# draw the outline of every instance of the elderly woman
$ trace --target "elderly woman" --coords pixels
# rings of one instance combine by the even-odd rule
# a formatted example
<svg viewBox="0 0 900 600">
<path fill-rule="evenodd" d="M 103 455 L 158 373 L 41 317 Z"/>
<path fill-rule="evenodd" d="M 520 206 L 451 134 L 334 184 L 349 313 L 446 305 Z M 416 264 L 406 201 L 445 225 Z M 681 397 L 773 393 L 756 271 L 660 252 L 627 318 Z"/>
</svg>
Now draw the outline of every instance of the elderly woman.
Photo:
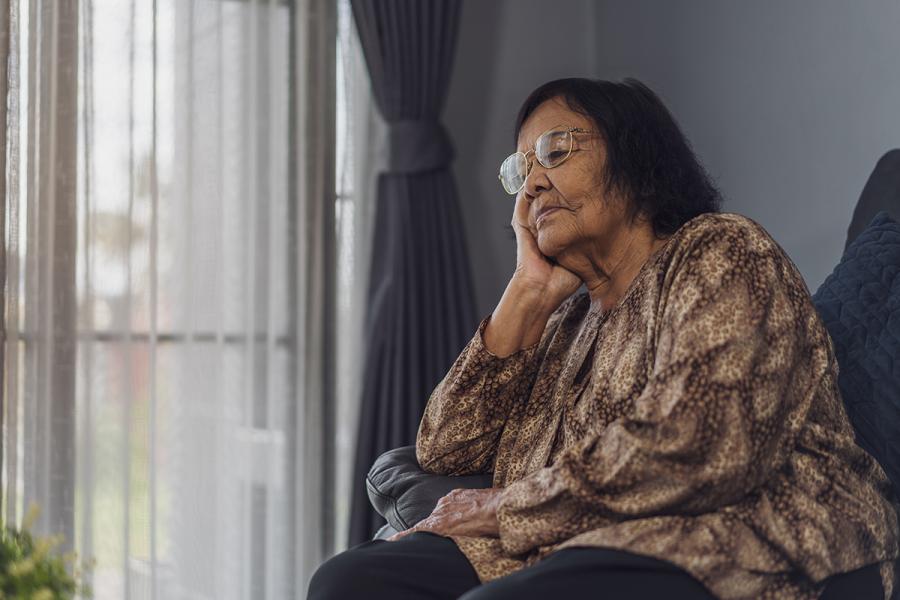
<svg viewBox="0 0 900 600">
<path fill-rule="evenodd" d="M 454 491 L 442 498 L 429 518 L 390 539 L 363 543 L 325 562 L 311 581 L 310 598 L 462 598 L 466 600 L 550 598 L 886 598 L 894 586 L 893 564 L 899 553 L 896 501 L 883 469 L 857 444 L 836 384 L 837 366 L 830 341 L 796 266 L 762 227 L 747 217 L 718 212 L 720 198 L 662 101 L 642 84 L 566 79 L 542 85 L 525 101 L 516 122 L 517 151 L 501 163 L 500 178 L 507 193 L 516 195 L 512 224 L 517 240 L 517 266 L 502 297 L 430 397 L 416 439 L 417 459 L 425 471 L 454 475 L 493 472 L 493 488 Z"/>
</svg>

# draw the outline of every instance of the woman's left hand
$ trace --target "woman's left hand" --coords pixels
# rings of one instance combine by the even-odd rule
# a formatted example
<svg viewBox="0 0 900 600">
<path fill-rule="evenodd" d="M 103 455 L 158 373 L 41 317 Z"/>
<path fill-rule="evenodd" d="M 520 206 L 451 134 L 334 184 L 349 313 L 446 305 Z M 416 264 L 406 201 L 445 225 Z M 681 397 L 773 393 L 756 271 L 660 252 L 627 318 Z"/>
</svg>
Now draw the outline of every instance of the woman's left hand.
<svg viewBox="0 0 900 600">
<path fill-rule="evenodd" d="M 437 504 L 431 515 L 407 530 L 401 531 L 388 538 L 387 541 L 395 541 L 406 535 L 419 531 L 427 531 L 444 536 L 451 535 L 499 537 L 499 526 L 496 514 L 502 488 L 486 488 L 484 489 L 455 489 L 438 500 Z"/>
</svg>

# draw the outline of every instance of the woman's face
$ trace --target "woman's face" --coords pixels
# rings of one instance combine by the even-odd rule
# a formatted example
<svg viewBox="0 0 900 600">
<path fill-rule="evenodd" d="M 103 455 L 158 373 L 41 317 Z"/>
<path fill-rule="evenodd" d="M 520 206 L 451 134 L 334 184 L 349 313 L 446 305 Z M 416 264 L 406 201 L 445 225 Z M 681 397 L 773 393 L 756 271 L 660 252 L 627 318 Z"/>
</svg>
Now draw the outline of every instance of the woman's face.
<svg viewBox="0 0 900 600">
<path fill-rule="evenodd" d="M 565 162 L 551 169 L 545 168 L 530 153 L 531 169 L 520 192 L 530 204 L 528 224 L 543 255 L 556 258 L 607 251 L 615 233 L 625 224 L 624 203 L 612 197 L 605 191 L 602 179 L 605 163 L 605 151 L 602 136 L 598 134 L 574 133 L 573 152 Z M 562 98 L 555 98 L 544 102 L 530 115 L 521 128 L 516 149 L 524 153 L 532 150 L 537 139 L 542 133 L 555 128 L 565 129 L 576 127 L 589 131 L 596 131 L 596 127 L 590 119 L 569 109 Z M 545 214 L 551 207 L 555 209 Z"/>
</svg>

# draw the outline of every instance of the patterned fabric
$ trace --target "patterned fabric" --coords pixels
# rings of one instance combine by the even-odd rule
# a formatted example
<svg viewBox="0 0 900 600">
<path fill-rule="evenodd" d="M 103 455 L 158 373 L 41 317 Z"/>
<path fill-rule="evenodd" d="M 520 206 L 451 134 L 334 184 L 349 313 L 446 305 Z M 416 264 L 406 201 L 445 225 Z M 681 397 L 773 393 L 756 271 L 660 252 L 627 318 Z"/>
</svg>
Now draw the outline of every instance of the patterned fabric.
<svg viewBox="0 0 900 600">
<path fill-rule="evenodd" d="M 421 467 L 428 472 L 460 475 L 493 471 L 494 486 L 504 488 L 498 510 L 500 537 L 451 536 L 485 583 L 535 563 L 554 551 L 571 546 L 611 547 L 670 561 L 689 572 L 720 598 L 817 598 L 826 577 L 878 562 L 887 595 L 894 587 L 893 561 L 898 557 L 898 505 L 882 468 L 857 445 L 836 383 L 837 367 L 832 346 L 796 266 L 762 227 L 747 217 L 727 213 L 702 215 L 685 224 L 646 261 L 617 306 L 602 313 L 591 309 L 587 294 L 573 295 L 552 315 L 538 344 L 500 359 L 485 349 L 482 337 L 488 316 L 430 397 L 417 435 L 416 452 Z"/>
</svg>

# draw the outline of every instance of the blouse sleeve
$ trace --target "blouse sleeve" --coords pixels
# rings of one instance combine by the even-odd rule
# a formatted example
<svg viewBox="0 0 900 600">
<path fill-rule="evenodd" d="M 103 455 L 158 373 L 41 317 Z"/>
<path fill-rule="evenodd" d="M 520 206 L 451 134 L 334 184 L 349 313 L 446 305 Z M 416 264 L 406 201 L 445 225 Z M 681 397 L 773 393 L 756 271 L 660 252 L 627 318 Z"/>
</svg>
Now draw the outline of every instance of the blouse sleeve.
<svg viewBox="0 0 900 600">
<path fill-rule="evenodd" d="M 663 514 L 700 514 L 736 502 L 762 483 L 784 464 L 804 420 L 827 359 L 807 290 L 794 265 L 763 229 L 729 227 L 707 231 L 688 244 L 669 268 L 661 300 L 656 353 L 648 382 L 635 401 L 634 413 L 590 434 L 562 452 L 553 464 L 505 487 L 497 508 L 501 545 L 513 556 L 614 522 Z"/>
<path fill-rule="evenodd" d="M 490 319 L 490 314 L 482 320 L 474 336 L 453 364 L 445 377 L 434 389 L 426 405 L 416 438 L 416 454 L 420 467 L 427 472 L 445 475 L 465 475 L 492 472 L 500 436 L 514 406 L 527 399 L 548 344 L 575 295 L 560 305 L 550 317 L 539 342 L 505 357 L 497 357 L 484 346 L 483 333 Z"/>
</svg>

